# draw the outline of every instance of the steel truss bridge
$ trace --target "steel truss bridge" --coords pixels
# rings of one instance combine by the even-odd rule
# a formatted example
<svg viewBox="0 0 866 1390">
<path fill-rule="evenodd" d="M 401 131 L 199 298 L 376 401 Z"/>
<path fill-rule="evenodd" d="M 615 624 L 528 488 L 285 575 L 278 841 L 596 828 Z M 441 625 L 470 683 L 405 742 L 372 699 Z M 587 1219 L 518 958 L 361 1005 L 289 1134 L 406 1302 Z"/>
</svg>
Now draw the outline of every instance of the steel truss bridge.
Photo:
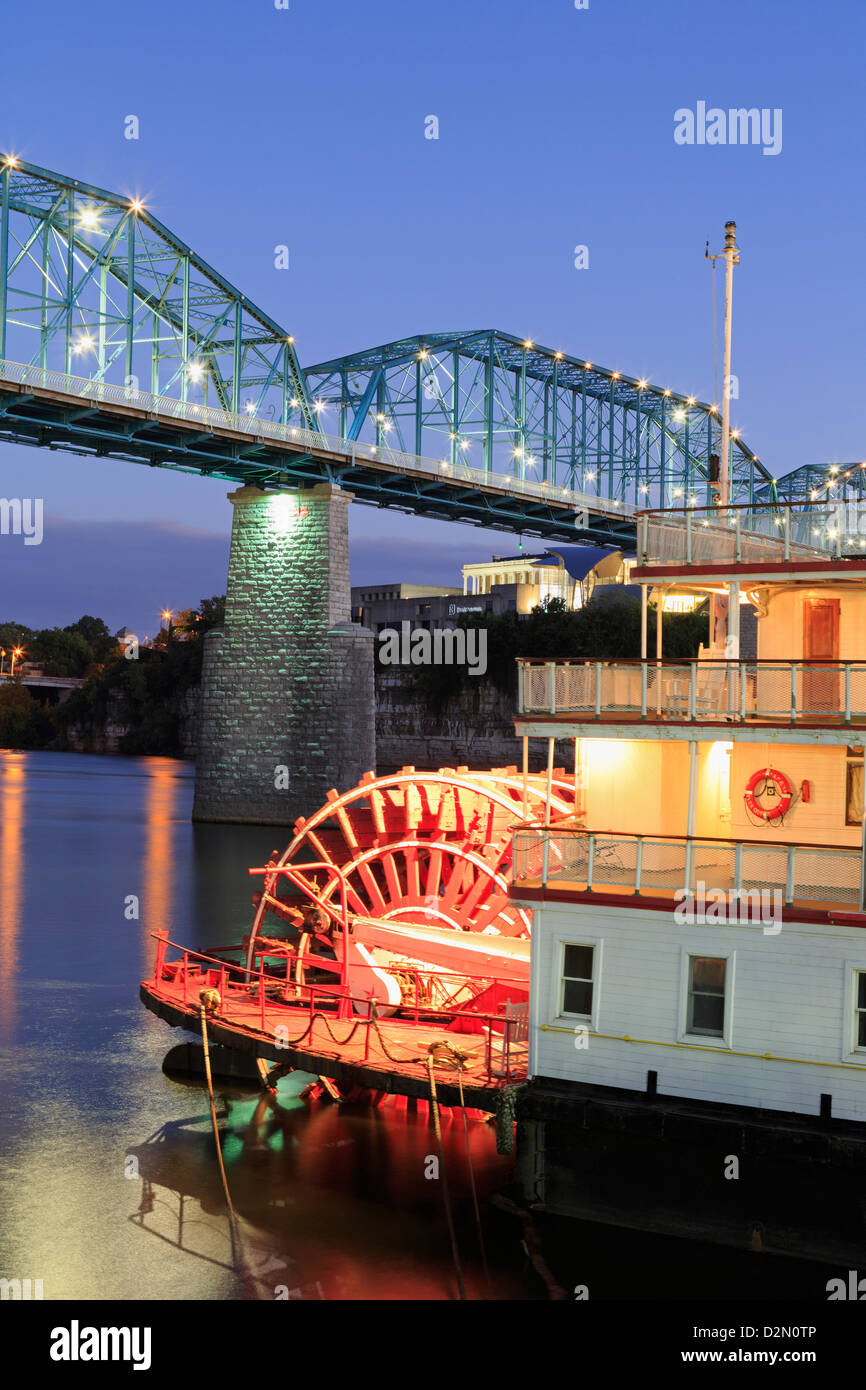
<svg viewBox="0 0 866 1390">
<path fill-rule="evenodd" d="M 0 439 L 139 463 L 270 488 L 335 481 L 365 503 L 541 537 L 621 543 L 633 537 L 633 513 L 638 507 L 707 504 L 717 464 L 721 423 L 715 406 L 496 330 L 425 334 L 302 369 L 291 336 L 136 201 L 6 156 L 0 156 Z M 744 439 L 731 442 L 732 499 L 750 501 L 774 482 Z"/>
</svg>

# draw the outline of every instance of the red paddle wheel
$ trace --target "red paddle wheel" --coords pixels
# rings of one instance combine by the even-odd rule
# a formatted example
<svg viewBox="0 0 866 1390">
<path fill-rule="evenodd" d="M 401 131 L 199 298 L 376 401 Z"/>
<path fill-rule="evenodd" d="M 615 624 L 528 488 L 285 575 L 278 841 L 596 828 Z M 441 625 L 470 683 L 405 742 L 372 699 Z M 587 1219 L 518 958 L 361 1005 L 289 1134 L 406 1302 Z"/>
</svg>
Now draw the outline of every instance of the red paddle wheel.
<svg viewBox="0 0 866 1390">
<path fill-rule="evenodd" d="M 546 796 L 546 776 L 533 773 L 525 781 L 515 767 L 478 772 L 463 768 L 427 772 L 408 767 L 379 778 L 368 772 L 357 786 L 344 793 L 331 792 L 326 803 L 311 818 L 296 821 L 296 834 L 283 854 L 271 860 L 274 869 L 289 866 L 303 874 L 305 862 L 331 863 L 346 876 L 349 911 L 362 917 L 516 937 L 528 935 L 531 915 L 509 903 L 507 885 L 513 825 L 542 815 Z M 250 935 L 249 960 L 268 913 L 284 916 L 292 900 L 278 897 L 279 874 L 259 899 Z M 575 816 L 575 783 L 560 770 L 554 772 L 551 790 L 551 821 Z M 325 909 L 339 898 L 339 881 L 311 870 L 300 887 L 313 902 Z"/>
</svg>

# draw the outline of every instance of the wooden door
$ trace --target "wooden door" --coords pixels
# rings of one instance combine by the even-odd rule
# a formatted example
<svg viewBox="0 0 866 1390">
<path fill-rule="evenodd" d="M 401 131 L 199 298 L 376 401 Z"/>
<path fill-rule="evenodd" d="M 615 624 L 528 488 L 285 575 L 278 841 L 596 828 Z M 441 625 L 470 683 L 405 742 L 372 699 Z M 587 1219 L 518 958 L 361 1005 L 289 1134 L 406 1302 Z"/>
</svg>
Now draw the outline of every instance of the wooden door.
<svg viewBox="0 0 866 1390">
<path fill-rule="evenodd" d="M 840 603 L 838 598 L 813 598 L 805 601 L 804 610 L 803 659 L 810 664 L 803 672 L 803 708 L 808 711 L 838 711 L 840 707 L 839 672 L 837 666 L 823 663 L 839 663 L 839 625 Z"/>
</svg>

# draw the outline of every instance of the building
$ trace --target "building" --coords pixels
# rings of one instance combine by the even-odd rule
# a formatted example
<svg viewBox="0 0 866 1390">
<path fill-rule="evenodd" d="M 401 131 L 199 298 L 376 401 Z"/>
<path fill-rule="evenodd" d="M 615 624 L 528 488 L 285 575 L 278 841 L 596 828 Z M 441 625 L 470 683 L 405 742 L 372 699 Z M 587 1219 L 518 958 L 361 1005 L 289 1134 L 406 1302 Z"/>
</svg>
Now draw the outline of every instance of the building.
<svg viewBox="0 0 866 1390">
<path fill-rule="evenodd" d="M 670 1202 L 698 1230 L 703 1216 L 714 1239 L 732 1220 L 745 1242 L 745 1187 L 705 1195 L 726 1154 L 750 1165 L 749 1202 L 774 1208 L 777 1227 L 803 1228 L 815 1211 L 814 1177 L 793 1159 L 866 1167 L 866 827 L 863 798 L 866 674 L 861 644 L 866 615 L 866 560 L 829 512 L 766 504 L 720 516 L 711 510 L 644 514 L 639 520 L 639 555 L 630 578 L 643 589 L 644 641 L 641 661 L 623 662 L 521 662 L 517 730 L 524 738 L 573 739 L 576 804 L 573 824 L 550 826 L 544 817 L 514 833 L 512 900 L 533 913 L 529 1031 L 530 1092 L 524 1107 L 524 1179 L 533 1198 L 562 1211 L 583 1211 L 590 1171 L 604 1148 L 592 1116 L 625 1135 L 643 1167 L 631 1174 L 640 1201 L 662 1201 L 647 1174 L 678 1193 Z M 711 643 L 694 662 L 662 659 L 664 600 L 655 654 L 645 649 L 649 592 L 661 597 L 711 600 Z M 753 630 L 756 656 L 740 659 L 742 627 Z M 821 1240 L 800 1230 L 806 1249 Z M 624 1165 L 617 1200 L 629 1185 Z M 775 1206 L 789 1196 L 784 1219 Z"/>
<path fill-rule="evenodd" d="M 562 599 L 572 610 L 582 607 L 594 595 L 602 594 L 608 587 L 628 585 L 634 558 L 612 547 L 555 546 L 542 553 L 494 556 L 487 562 L 470 562 L 463 566 L 463 588 L 401 584 L 386 584 L 352 587 L 352 618 L 376 631 L 399 626 L 403 620 L 427 629 L 457 625 L 462 614 L 492 614 L 497 616 L 511 611 L 523 616 L 550 598 Z"/>
</svg>

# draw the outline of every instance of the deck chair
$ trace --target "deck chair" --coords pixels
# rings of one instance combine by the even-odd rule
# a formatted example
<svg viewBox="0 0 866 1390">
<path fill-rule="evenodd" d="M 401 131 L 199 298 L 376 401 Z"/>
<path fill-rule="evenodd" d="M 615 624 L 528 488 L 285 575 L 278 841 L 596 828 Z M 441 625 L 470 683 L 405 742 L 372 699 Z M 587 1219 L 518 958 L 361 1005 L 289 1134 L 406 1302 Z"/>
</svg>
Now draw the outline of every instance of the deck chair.
<svg viewBox="0 0 866 1390">
<path fill-rule="evenodd" d="M 514 1003 L 507 1001 L 505 1009 L 502 1032 L 494 1030 L 491 1034 L 491 1069 L 494 1075 L 507 1078 L 514 1069 L 524 1070 L 528 1057 L 528 1031 L 529 1009 L 528 1002 Z"/>
</svg>

